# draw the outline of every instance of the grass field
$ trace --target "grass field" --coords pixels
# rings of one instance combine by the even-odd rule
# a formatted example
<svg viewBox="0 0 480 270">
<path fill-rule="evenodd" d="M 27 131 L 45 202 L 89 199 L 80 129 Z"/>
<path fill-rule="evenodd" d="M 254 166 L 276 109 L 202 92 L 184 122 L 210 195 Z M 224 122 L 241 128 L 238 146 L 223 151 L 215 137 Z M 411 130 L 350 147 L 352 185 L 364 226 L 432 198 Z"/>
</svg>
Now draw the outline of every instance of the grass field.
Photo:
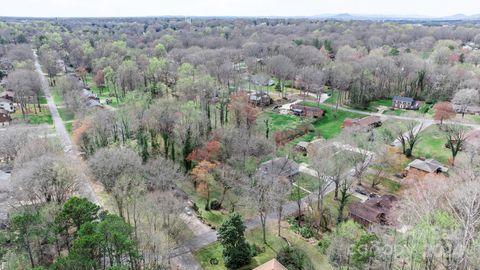
<svg viewBox="0 0 480 270">
<path fill-rule="evenodd" d="M 348 112 L 339 110 L 340 111 L 335 112 L 333 108 L 321 104 L 319 105 L 315 102 L 302 102 L 302 105 L 313 107 L 319 107 L 325 111 L 325 115 L 324 117 L 313 122 L 313 124 L 317 131 L 323 138 L 328 139 L 334 138 L 336 136 L 341 133 L 342 129 L 343 121 L 347 118 L 360 118 L 365 116 L 357 113 Z"/>
<path fill-rule="evenodd" d="M 63 121 L 69 121 L 73 120 L 75 115 L 71 112 L 69 111 L 65 108 L 58 108 L 58 111 L 60 116 Z"/>
<path fill-rule="evenodd" d="M 268 224 L 267 233 L 267 245 L 263 244 L 262 237 L 262 230 L 259 228 L 254 229 L 245 233 L 246 238 L 249 243 L 254 244 L 265 250 L 251 259 L 252 261 L 249 265 L 239 268 L 243 270 L 252 269 L 276 257 L 277 253 L 280 249 L 288 244 L 286 241 L 276 235 L 276 230 L 274 224 Z M 326 257 L 319 252 L 316 246 L 309 243 L 296 234 L 289 230 L 286 226 L 282 226 L 282 236 L 286 238 L 292 245 L 304 251 L 307 256 L 310 260 L 315 269 L 322 270 L 326 270 L 333 269 L 331 265 L 327 261 Z M 218 243 L 202 248 L 194 254 L 197 260 L 205 270 L 224 270 L 228 269 L 224 265 L 222 257 L 222 246 Z M 217 259 L 219 263 L 215 265 L 210 264 L 211 257 Z"/>
<path fill-rule="evenodd" d="M 391 107 L 392 105 L 392 100 L 390 99 L 383 99 L 381 100 L 371 101 L 367 109 L 369 111 L 376 112 L 378 107 Z"/>
<path fill-rule="evenodd" d="M 42 109 L 40 113 L 37 108 L 37 114 L 35 114 L 33 109 L 29 109 L 24 118 L 21 111 L 21 110 L 18 109 L 15 113 L 11 114 L 12 119 L 16 120 L 30 124 L 38 125 L 41 124 L 47 124 L 51 125 L 53 124 L 53 120 L 47 107 L 43 105 L 40 105 Z"/>
<path fill-rule="evenodd" d="M 392 194 L 396 194 L 401 188 L 401 184 L 398 182 L 385 177 L 380 177 L 379 182 L 380 182 L 378 186 L 377 186 L 379 189 Z M 369 186 L 371 186 L 371 185 L 373 181 L 376 176 L 372 174 L 366 174 L 363 178 L 363 182 Z"/>
<path fill-rule="evenodd" d="M 436 125 L 432 125 L 423 131 L 422 137 L 415 147 L 413 154 L 416 157 L 428 158 L 432 158 L 446 164 L 451 156 L 450 150 L 445 147 L 446 140 L 445 136 L 439 129 Z"/>
</svg>

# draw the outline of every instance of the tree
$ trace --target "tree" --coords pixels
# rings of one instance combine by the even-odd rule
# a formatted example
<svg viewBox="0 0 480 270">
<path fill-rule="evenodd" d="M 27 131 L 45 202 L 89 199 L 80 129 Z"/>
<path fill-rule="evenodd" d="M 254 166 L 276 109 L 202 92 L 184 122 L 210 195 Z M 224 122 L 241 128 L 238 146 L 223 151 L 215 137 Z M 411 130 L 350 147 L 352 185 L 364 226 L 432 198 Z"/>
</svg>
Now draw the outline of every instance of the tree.
<svg viewBox="0 0 480 270">
<path fill-rule="evenodd" d="M 64 236 L 64 240 L 66 241 L 67 248 L 70 249 L 71 243 L 76 235 L 79 231 L 82 225 L 88 222 L 92 222 L 98 218 L 100 210 L 99 206 L 95 204 L 90 202 L 85 198 L 72 197 L 64 203 L 62 208 L 55 218 L 55 223 L 57 232 Z"/>
<path fill-rule="evenodd" d="M 434 119 L 437 121 L 440 121 L 440 125 L 443 125 L 443 121 L 446 120 L 453 118 L 456 114 L 454 109 L 451 103 L 449 102 L 440 102 L 435 104 L 433 108 L 435 109 Z"/>
<path fill-rule="evenodd" d="M 291 59 L 283 55 L 276 55 L 269 59 L 268 58 L 267 67 L 268 69 L 272 75 L 279 79 L 280 83 L 280 89 L 282 93 L 283 96 L 284 94 L 284 81 L 290 76 L 291 76 L 294 71 L 294 65 L 291 60 Z"/>
<path fill-rule="evenodd" d="M 368 233 L 360 236 L 360 238 L 355 243 L 352 248 L 352 261 L 355 266 L 362 268 L 366 264 L 371 265 L 374 255 L 375 256 L 377 236 L 372 233 Z"/>
<path fill-rule="evenodd" d="M 93 175 L 102 183 L 107 191 L 111 191 L 114 187 L 118 179 L 123 176 L 134 176 L 140 172 L 141 172 L 142 164 L 140 157 L 132 150 L 125 148 L 120 149 L 118 148 L 99 149 L 96 154 L 89 159 L 89 166 Z"/>
<path fill-rule="evenodd" d="M 465 130 L 462 126 L 456 125 L 450 124 L 452 125 L 447 125 L 442 129 L 444 133 L 447 140 L 447 144 L 448 148 L 450 148 L 452 155 L 452 165 L 453 167 L 455 163 L 455 159 L 458 153 L 462 148 L 466 139 L 467 135 Z"/>
<path fill-rule="evenodd" d="M 286 246 L 281 248 L 276 257 L 279 262 L 289 270 L 301 270 L 308 269 L 312 268 L 309 258 L 305 255 L 303 251 L 295 247 L 291 246 Z"/>
<path fill-rule="evenodd" d="M 409 157 L 413 154 L 414 148 L 414 147 L 418 141 L 422 138 L 423 124 L 423 123 L 416 125 L 415 123 L 412 123 L 408 124 L 407 129 L 408 131 L 403 136 L 405 141 L 408 145 L 409 148 L 408 148 L 406 152 L 406 156 Z M 400 140 L 402 140 L 401 137 Z"/>
<path fill-rule="evenodd" d="M 16 233 L 16 237 L 13 239 L 16 244 L 17 242 L 20 248 L 28 253 L 29 258 L 32 269 L 36 266 L 36 260 L 34 256 L 34 248 L 33 246 L 36 241 L 36 237 L 38 236 L 38 225 L 40 222 L 40 217 L 37 211 L 26 211 L 24 212 L 18 213 L 12 216 L 10 220 L 11 227 L 11 231 Z"/>
<path fill-rule="evenodd" d="M 19 197 L 23 197 L 23 199 L 32 203 L 45 202 L 55 202 L 62 205 L 77 189 L 77 173 L 71 165 L 69 160 L 57 153 L 47 153 L 22 164 L 18 164 L 14 169 L 13 185 L 18 187 Z"/>
<path fill-rule="evenodd" d="M 463 118 L 465 113 L 469 106 L 473 106 L 477 105 L 480 101 L 480 98 L 478 90 L 474 89 L 459 89 L 455 94 L 452 100 L 452 103 L 459 106 L 462 117 Z"/>
<path fill-rule="evenodd" d="M 216 164 L 205 160 L 203 160 L 192 170 L 191 174 L 194 181 L 194 185 L 196 189 L 200 192 L 202 196 L 206 198 L 205 210 L 210 210 L 210 184 L 214 181 L 212 173 L 213 170 L 216 166 Z"/>
<path fill-rule="evenodd" d="M 226 267 L 234 269 L 238 268 L 249 263 L 251 259 L 250 256 L 251 253 L 250 248 L 245 238 L 244 233 L 246 228 L 241 218 L 240 214 L 234 212 L 220 227 L 218 231 L 218 237 L 223 248 L 223 256 Z"/>
<path fill-rule="evenodd" d="M 42 84 L 40 80 L 39 76 L 35 71 L 23 69 L 18 69 L 8 74 L 8 82 L 7 87 L 15 92 L 16 101 L 20 104 L 20 108 L 24 117 L 29 112 L 27 105 L 29 104 L 33 104 L 33 108 L 35 113 L 36 113 L 37 106 L 40 111 L 41 110 L 40 103 L 40 95 L 42 95 Z M 31 98 L 36 97 L 36 101 L 37 105 L 35 107 L 35 101 Z"/>
<path fill-rule="evenodd" d="M 311 168 L 316 172 L 318 184 L 317 206 L 318 216 L 318 225 L 326 228 L 328 225 L 324 218 L 324 214 L 323 203 L 326 191 L 329 186 L 330 181 L 334 183 L 335 187 L 334 194 L 334 199 L 338 199 L 338 195 L 340 187 L 341 180 L 345 175 L 347 171 L 352 166 L 346 156 L 350 154 L 338 149 L 334 144 L 322 144 L 321 146 L 311 149 L 309 153 L 311 157 Z"/>
</svg>

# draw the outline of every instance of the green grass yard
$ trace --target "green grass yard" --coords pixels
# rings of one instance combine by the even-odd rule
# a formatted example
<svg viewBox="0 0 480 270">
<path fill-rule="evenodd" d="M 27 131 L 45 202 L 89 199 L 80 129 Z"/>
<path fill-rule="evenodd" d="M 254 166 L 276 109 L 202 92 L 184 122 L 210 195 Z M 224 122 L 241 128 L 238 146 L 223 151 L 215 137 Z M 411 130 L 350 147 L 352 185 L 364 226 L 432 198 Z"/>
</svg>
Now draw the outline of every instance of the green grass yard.
<svg viewBox="0 0 480 270">
<path fill-rule="evenodd" d="M 269 224 L 267 231 L 267 245 L 263 244 L 262 237 L 262 230 L 258 228 L 248 231 L 245 234 L 247 241 L 260 247 L 265 250 L 252 258 L 252 263 L 239 269 L 243 270 L 252 269 L 276 257 L 277 253 L 280 249 L 288 244 L 286 241 L 276 235 L 276 230 L 274 224 Z M 319 252 L 316 246 L 307 242 L 298 235 L 294 233 L 287 228 L 282 228 L 282 236 L 286 238 L 292 245 L 303 250 L 313 265 L 314 269 L 323 270 L 333 269 L 331 265 L 328 262 L 326 257 Z M 219 242 L 198 250 L 194 255 L 197 260 L 205 270 L 226 270 L 222 256 L 222 247 Z M 211 257 L 218 260 L 218 264 L 213 266 L 210 262 Z"/>
<path fill-rule="evenodd" d="M 426 158 L 432 158 L 446 164 L 451 156 L 450 150 L 445 147 L 446 140 L 445 136 L 439 129 L 436 125 L 432 125 L 423 131 L 423 134 L 420 140 L 415 147 L 413 154 L 415 157 Z"/>
<path fill-rule="evenodd" d="M 313 107 L 319 107 L 325 111 L 325 116 L 313 122 L 314 127 L 321 136 L 326 139 L 330 139 L 336 136 L 341 133 L 342 129 L 343 121 L 347 118 L 360 118 L 365 116 L 357 113 L 348 112 L 340 110 L 339 109 L 336 113 L 334 108 L 313 102 L 307 102 L 302 102 L 302 105 Z"/>
<path fill-rule="evenodd" d="M 66 121 L 70 121 L 74 119 L 75 115 L 75 114 L 69 111 L 65 108 L 57 108 L 57 109 L 62 120 L 66 122 Z"/>
</svg>

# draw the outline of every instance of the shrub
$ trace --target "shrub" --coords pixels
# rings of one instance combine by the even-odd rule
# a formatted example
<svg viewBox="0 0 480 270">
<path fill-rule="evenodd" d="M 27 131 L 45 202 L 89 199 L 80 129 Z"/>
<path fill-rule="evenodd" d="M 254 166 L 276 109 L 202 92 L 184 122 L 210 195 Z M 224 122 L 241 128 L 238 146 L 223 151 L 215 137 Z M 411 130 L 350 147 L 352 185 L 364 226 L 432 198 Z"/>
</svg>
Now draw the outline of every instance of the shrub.
<svg viewBox="0 0 480 270">
<path fill-rule="evenodd" d="M 301 227 L 299 231 L 300 235 L 305 238 L 311 238 L 313 235 L 313 230 L 312 232 L 311 228 L 307 227 Z"/>
<path fill-rule="evenodd" d="M 277 260 L 288 269 L 291 270 L 298 270 L 309 269 L 311 268 L 311 264 L 308 258 L 304 253 L 303 251 L 294 247 L 289 246 L 285 246 L 287 247 L 283 247 L 278 253 L 277 256 Z"/>
<path fill-rule="evenodd" d="M 328 248 L 330 245 L 331 241 L 329 237 L 325 235 L 324 235 L 320 241 L 318 242 L 318 246 L 319 250 L 322 254 L 326 254 L 326 252 Z"/>
<path fill-rule="evenodd" d="M 222 207 L 221 206 L 220 202 L 216 199 L 212 199 L 210 203 L 210 209 L 213 210 L 218 210 Z"/>
<path fill-rule="evenodd" d="M 258 255 L 264 252 L 265 252 L 265 248 L 257 245 L 253 243 L 251 243 L 250 246 L 251 254 L 250 252 L 252 258 L 253 257 Z"/>
</svg>

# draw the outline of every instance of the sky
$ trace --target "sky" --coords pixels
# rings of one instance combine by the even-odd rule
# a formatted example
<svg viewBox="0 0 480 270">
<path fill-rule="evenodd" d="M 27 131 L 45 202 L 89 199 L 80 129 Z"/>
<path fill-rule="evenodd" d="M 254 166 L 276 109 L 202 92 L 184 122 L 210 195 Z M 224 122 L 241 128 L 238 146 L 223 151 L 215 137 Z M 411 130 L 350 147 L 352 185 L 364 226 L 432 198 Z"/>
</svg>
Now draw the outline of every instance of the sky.
<svg viewBox="0 0 480 270">
<path fill-rule="evenodd" d="M 458 14 L 480 14 L 480 0 L 0 0 L 0 16 L 45 17 L 119 17 L 177 15 L 194 16 L 310 16 L 324 14 L 332 14 L 347 13 L 359 15 L 418 15 L 436 17 Z"/>
</svg>

